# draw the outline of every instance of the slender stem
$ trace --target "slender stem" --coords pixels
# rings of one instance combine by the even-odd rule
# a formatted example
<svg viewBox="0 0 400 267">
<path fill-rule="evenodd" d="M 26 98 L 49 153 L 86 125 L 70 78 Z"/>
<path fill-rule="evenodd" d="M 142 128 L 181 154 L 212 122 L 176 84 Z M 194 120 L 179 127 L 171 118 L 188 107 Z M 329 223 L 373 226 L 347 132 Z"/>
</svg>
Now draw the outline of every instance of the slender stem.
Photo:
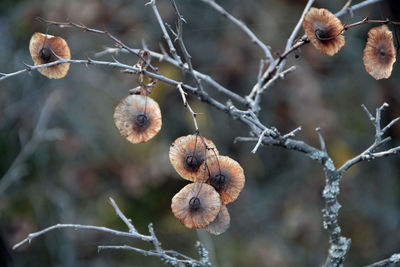
<svg viewBox="0 0 400 267">
<path fill-rule="evenodd" d="M 265 129 L 260 135 L 257 142 L 255 146 L 251 152 L 251 153 L 255 154 L 257 151 L 263 140 L 264 135 L 267 133 L 267 129 Z"/>
<path fill-rule="evenodd" d="M 319 139 L 322 152 L 323 150 L 326 154 L 327 152 L 325 141 L 322 134 L 320 127 L 316 128 L 316 129 Z"/>
<path fill-rule="evenodd" d="M 174 46 L 169 35 L 161 17 L 161 16 L 158 11 L 156 4 L 156 0 L 152 0 L 147 3 L 149 5 L 150 5 L 155 15 L 159 25 L 161 29 L 163 34 L 163 38 L 164 38 L 174 59 L 178 62 L 181 67 L 183 67 L 183 63 Z"/>
<path fill-rule="evenodd" d="M 180 13 L 175 2 L 175 0 L 170 0 L 173 6 L 175 11 L 178 18 L 177 23 L 177 30 L 176 34 L 171 28 L 170 30 L 175 36 L 175 41 L 177 41 L 180 48 L 182 52 L 184 60 L 186 61 L 187 66 L 186 68 L 186 66 L 185 65 L 180 68 L 186 71 L 188 66 L 189 72 L 195 82 L 198 89 L 202 91 L 204 91 L 203 87 L 200 80 L 194 71 L 194 70 L 191 59 L 192 58 L 187 49 L 185 43 L 184 45 L 183 36 L 183 27 L 182 22 L 186 22 L 182 15 Z"/>
<path fill-rule="evenodd" d="M 35 127 L 33 131 L 32 136 L 27 143 L 24 144 L 21 150 L 3 176 L 0 180 L 0 195 L 4 193 L 12 184 L 16 182 L 24 176 L 23 165 L 27 158 L 35 152 L 40 144 L 44 141 L 49 140 L 45 133 L 49 131 L 47 126 L 52 114 L 52 110 L 54 109 L 56 104 L 59 99 L 61 94 L 59 90 L 54 90 L 47 98 L 40 113 L 39 118 Z"/>
<path fill-rule="evenodd" d="M 137 233 L 137 231 L 131 222 L 131 220 L 126 217 L 121 211 L 117 205 L 113 198 L 110 197 L 109 199 L 111 203 L 111 204 L 116 212 L 116 213 L 127 226 L 129 230 L 130 233 Z"/>
<path fill-rule="evenodd" d="M 393 254 L 391 257 L 380 261 L 363 267 L 387 267 L 396 266 L 400 264 L 400 254 Z"/>
<path fill-rule="evenodd" d="M 284 79 L 285 76 L 290 73 L 294 71 L 296 68 L 295 66 L 291 66 L 291 67 L 277 74 L 260 88 L 260 89 L 257 90 L 255 94 L 254 101 L 252 104 L 252 108 L 254 112 L 258 112 L 260 109 L 260 105 L 261 97 L 265 90 L 272 86 L 278 79 Z"/>
<path fill-rule="evenodd" d="M 106 36 L 110 39 L 114 41 L 118 46 L 125 49 L 130 53 L 134 55 L 145 62 L 146 62 L 147 66 L 149 66 L 152 71 L 157 72 L 159 71 L 148 62 L 146 60 L 141 54 L 135 51 L 119 39 L 107 31 L 106 31 L 90 28 L 82 24 L 78 24 L 73 22 L 58 22 L 49 20 L 39 17 L 35 18 L 41 22 L 48 23 L 46 24 L 58 26 L 59 28 L 72 27 L 83 30 L 84 32 L 88 32 L 105 35 Z"/>
<path fill-rule="evenodd" d="M 270 62 L 271 63 L 275 61 L 274 57 L 273 57 L 269 47 L 262 42 L 245 24 L 229 13 L 222 7 L 219 5 L 213 0 L 200 0 L 204 3 L 207 4 L 218 12 L 223 16 L 228 19 L 237 26 L 246 34 L 248 35 L 253 43 L 258 45 L 264 52 L 266 57 Z"/>
<path fill-rule="evenodd" d="M 226 95 L 231 99 L 241 104 L 247 106 L 249 102 L 241 96 L 233 92 L 220 84 L 216 81 L 210 76 L 202 73 L 196 70 L 193 70 L 195 75 L 203 82 L 208 84 L 219 92 Z M 147 51 L 150 55 L 150 56 L 155 58 L 162 62 L 162 60 L 180 69 L 179 63 L 168 55 L 164 54 L 165 55 L 152 51 Z M 103 51 L 96 54 L 102 55 L 108 53 L 117 53 L 120 51 L 125 52 L 126 50 L 118 48 L 107 48 Z M 139 49 L 133 49 L 134 51 L 139 52 Z"/>
<path fill-rule="evenodd" d="M 13 247 L 14 250 L 27 243 L 29 243 L 34 239 L 42 235 L 54 230 L 63 229 L 86 230 L 92 230 L 106 233 L 118 236 L 127 237 L 138 239 L 149 242 L 151 242 L 153 237 L 144 235 L 137 233 L 132 233 L 115 230 L 106 227 L 100 226 L 85 225 L 75 224 L 57 224 L 37 232 L 29 234 L 27 238 L 16 244 Z"/>
<path fill-rule="evenodd" d="M 310 42 L 305 34 L 289 48 L 286 48 L 285 50 L 279 57 L 263 74 L 262 79 L 261 86 L 274 76 L 276 72 L 280 72 L 277 70 L 282 70 L 286 62 L 285 58 L 302 46 Z M 352 12 L 372 4 L 377 3 L 384 0 L 366 0 L 362 2 L 349 7 L 340 11 L 335 14 L 338 18 L 349 12 Z M 258 89 L 261 88 L 259 80 L 253 87 L 246 99 L 251 102 L 251 100 L 255 95 Z M 255 105 L 252 102 L 251 105 Z"/>
<path fill-rule="evenodd" d="M 14 250 L 40 236 L 57 229 L 91 230 L 106 233 L 113 235 L 138 239 L 147 242 L 152 243 L 155 249 L 156 250 L 146 250 L 133 247 L 127 245 L 107 246 L 98 246 L 98 251 L 109 250 L 129 250 L 137 252 L 147 256 L 155 256 L 160 258 L 166 263 L 176 266 L 186 265 L 187 266 L 202 266 L 207 267 L 211 265 L 207 256 L 207 253 L 203 247 L 205 256 L 200 254 L 200 261 L 191 258 L 173 250 L 164 250 L 161 246 L 161 244 L 155 234 L 152 224 L 149 224 L 149 231 L 150 235 L 145 235 L 138 233 L 130 221 L 121 211 L 113 199 L 110 197 L 110 201 L 117 214 L 121 219 L 129 227 L 129 232 L 125 232 L 116 230 L 101 226 L 84 225 L 76 224 L 60 224 L 54 225 L 37 232 L 29 234 L 27 238 L 18 243 L 13 246 Z"/>
<path fill-rule="evenodd" d="M 287 41 L 286 45 L 285 50 L 286 51 L 290 50 L 297 35 L 302 26 L 303 21 L 306 14 L 310 9 L 315 0 L 309 0 L 306 5 L 298 22 L 296 25 Z M 284 67 L 286 63 L 286 59 L 284 59 L 282 63 L 280 65 L 278 69 L 278 72 L 281 72 Z"/>
<path fill-rule="evenodd" d="M 177 87 L 178 91 L 180 92 L 183 103 L 185 108 L 187 108 L 191 115 L 192 116 L 195 127 L 196 134 L 197 133 L 199 133 L 199 129 L 197 121 L 197 115 L 193 110 L 187 101 L 184 90 L 183 91 L 182 84 L 178 84 Z"/>
<path fill-rule="evenodd" d="M 384 0 L 366 0 L 359 3 L 344 9 L 340 10 L 339 12 L 335 13 L 335 16 L 340 17 L 346 14 L 351 14 L 355 11 L 362 8 L 367 6 L 370 5 L 383 1 Z"/>
</svg>

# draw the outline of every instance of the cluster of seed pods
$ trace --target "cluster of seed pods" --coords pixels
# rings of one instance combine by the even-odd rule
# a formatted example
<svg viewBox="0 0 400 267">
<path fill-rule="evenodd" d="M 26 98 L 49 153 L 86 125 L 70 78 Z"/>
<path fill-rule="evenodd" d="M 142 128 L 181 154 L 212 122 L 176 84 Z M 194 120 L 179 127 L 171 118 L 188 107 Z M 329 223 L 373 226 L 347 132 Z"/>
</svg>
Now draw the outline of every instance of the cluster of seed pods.
<svg viewBox="0 0 400 267">
<path fill-rule="evenodd" d="M 304 16 L 303 27 L 308 38 L 315 48 L 326 55 L 333 56 L 345 45 L 345 38 L 342 34 L 346 28 L 336 16 L 327 10 L 322 8 L 311 8 L 309 12 Z M 377 80 L 391 77 L 393 66 L 396 60 L 396 52 L 393 41 L 393 35 L 387 25 L 383 25 L 369 29 L 366 46 L 363 52 L 363 60 L 366 71 L 374 78 Z"/>
<path fill-rule="evenodd" d="M 169 156 L 172 165 L 181 177 L 192 182 L 179 191 L 172 199 L 171 208 L 175 216 L 180 220 L 182 224 L 189 228 L 204 228 L 210 233 L 218 235 L 226 231 L 230 224 L 230 217 L 226 205 L 236 200 L 243 188 L 245 183 L 245 177 L 244 172 L 239 163 L 229 157 L 220 155 L 213 142 L 197 134 L 179 137 L 170 145 Z"/>
<path fill-rule="evenodd" d="M 187 228 L 206 228 L 210 233 L 220 234 L 226 231 L 230 224 L 230 217 L 225 204 L 235 201 L 244 186 L 245 179 L 243 170 L 239 164 L 231 158 L 220 155 L 212 142 L 197 134 L 178 138 L 171 146 L 169 155 L 172 165 L 183 178 L 195 182 L 186 186 L 173 197 L 171 207 L 174 214 Z M 134 144 L 146 142 L 158 134 L 162 126 L 162 121 L 160 108 L 157 102 L 148 96 L 148 91 L 144 88 L 137 94 L 132 94 L 123 99 L 116 107 L 113 115 L 115 124 L 122 137 Z M 71 60 L 70 50 L 67 43 L 63 38 L 41 33 L 35 33 L 31 38 L 29 48 L 35 65 L 45 64 L 56 61 L 61 58 Z M 51 79 L 59 79 L 66 76 L 71 63 L 63 63 L 38 69 L 41 74 Z"/>
<path fill-rule="evenodd" d="M 148 96 L 148 91 L 144 89 L 138 94 L 134 94 L 130 95 L 121 101 L 117 106 L 114 113 L 114 121 L 122 137 L 126 138 L 130 142 L 134 144 L 146 142 L 155 136 L 160 130 L 162 125 L 161 112 L 158 103 Z M 41 33 L 34 33 L 30 40 L 29 49 L 35 65 L 47 64 L 56 61 L 60 58 L 69 60 L 71 57 L 70 50 L 67 43 L 63 38 Z M 70 63 L 63 63 L 37 69 L 41 74 L 51 79 L 59 79 L 66 76 L 70 67 Z"/>
<path fill-rule="evenodd" d="M 169 150 L 169 157 L 173 166 L 181 177 L 194 183 L 187 185 L 173 197 L 171 207 L 175 216 L 188 228 L 204 228 L 212 234 L 220 234 L 226 231 L 230 223 L 230 218 L 226 205 L 236 200 L 244 186 L 245 178 L 243 170 L 239 163 L 229 157 L 220 155 L 213 142 L 197 134 L 180 137 L 174 141 Z M 134 144 L 146 142 L 158 134 L 162 125 L 161 112 L 158 103 L 148 96 L 148 91 L 144 88 L 140 93 L 130 95 L 121 101 L 117 106 L 114 113 L 115 124 L 122 137 Z M 347 29 L 337 17 L 326 9 L 311 8 L 304 18 L 303 27 L 308 39 L 316 49 L 327 55 L 332 56 L 339 52 L 345 44 L 345 38 L 342 33 Z M 377 80 L 390 77 L 396 58 L 396 52 L 393 42 L 393 35 L 386 24 L 369 29 L 367 42 L 363 54 L 363 61 L 367 72 Z M 31 38 L 29 45 L 29 50 L 35 65 L 40 65 L 50 63 L 61 59 L 71 60 L 70 50 L 67 43 L 63 38 L 36 32 Z M 59 79 L 66 76 L 71 63 L 62 63 L 37 69 L 41 74 L 51 79 Z"/>
</svg>

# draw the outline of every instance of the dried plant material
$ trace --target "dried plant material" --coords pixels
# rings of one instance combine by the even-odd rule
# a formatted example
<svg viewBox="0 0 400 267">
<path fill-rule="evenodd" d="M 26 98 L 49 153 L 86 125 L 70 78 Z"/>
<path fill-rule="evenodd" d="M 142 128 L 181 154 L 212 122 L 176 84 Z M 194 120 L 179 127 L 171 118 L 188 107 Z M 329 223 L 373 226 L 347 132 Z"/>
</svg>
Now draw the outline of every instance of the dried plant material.
<svg viewBox="0 0 400 267">
<path fill-rule="evenodd" d="M 318 50 L 327 55 L 332 56 L 336 54 L 345 44 L 345 38 L 342 34 L 343 26 L 340 20 L 332 13 L 325 9 L 311 8 L 309 12 L 305 15 L 303 23 L 303 27 L 307 36 L 310 41 Z"/>
<path fill-rule="evenodd" d="M 158 103 L 148 96 L 136 95 L 130 95 L 122 100 L 117 106 L 114 113 L 114 118 L 115 124 L 122 137 L 126 138 L 128 141 L 134 144 L 146 142 L 155 136 L 160 130 L 162 125 L 161 112 Z"/>
<path fill-rule="evenodd" d="M 371 76 L 377 80 L 386 78 L 386 79 L 390 77 L 392 72 L 394 62 L 396 61 L 396 51 L 393 42 L 393 37 L 392 33 L 386 25 L 381 25 L 383 26 L 375 27 L 369 30 L 367 43 L 363 53 L 363 60 L 366 70 Z"/>
<path fill-rule="evenodd" d="M 229 157 L 225 156 L 218 156 L 216 157 L 211 157 L 201 166 L 196 179 L 197 182 L 206 182 L 213 186 L 220 195 L 221 199 L 221 203 L 224 205 L 232 202 L 236 200 L 243 188 L 245 183 L 245 177 L 244 172 L 242 168 L 239 163 Z"/>
<path fill-rule="evenodd" d="M 206 158 L 208 156 L 218 155 L 218 152 L 213 142 L 205 138 L 198 135 L 188 135 L 177 138 L 170 147 L 169 152 L 169 158 L 171 163 L 177 172 L 185 179 L 192 181 L 196 180 L 197 173 L 199 170 L 199 168 Z M 206 148 L 205 143 L 208 148 L 213 148 L 214 152 L 210 149 Z"/>
<path fill-rule="evenodd" d="M 174 214 L 182 224 L 189 228 L 202 228 L 214 221 L 221 208 L 221 204 L 219 195 L 213 187 L 204 183 L 192 183 L 187 185 L 176 194 L 172 199 L 171 208 Z"/>
<path fill-rule="evenodd" d="M 63 38 L 41 33 L 35 32 L 30 40 L 29 49 L 35 65 L 40 65 L 56 61 L 60 58 L 69 60 L 71 57 L 70 50 L 67 43 Z M 67 74 L 71 63 L 62 63 L 53 66 L 41 68 L 37 69 L 41 74 L 51 79 L 59 79 L 65 77 Z"/>
<path fill-rule="evenodd" d="M 230 216 L 227 207 L 224 205 L 222 205 L 220 211 L 217 216 L 215 220 L 205 227 L 206 231 L 210 233 L 215 235 L 219 235 L 223 233 L 229 228 L 230 224 Z"/>
</svg>

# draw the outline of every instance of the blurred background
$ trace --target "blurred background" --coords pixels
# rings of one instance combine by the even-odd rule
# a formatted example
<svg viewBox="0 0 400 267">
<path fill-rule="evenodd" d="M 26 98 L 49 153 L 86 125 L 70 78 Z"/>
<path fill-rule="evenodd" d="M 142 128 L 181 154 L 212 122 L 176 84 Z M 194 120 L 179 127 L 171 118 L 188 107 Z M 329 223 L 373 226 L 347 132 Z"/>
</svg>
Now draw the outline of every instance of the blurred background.
<svg viewBox="0 0 400 267">
<path fill-rule="evenodd" d="M 66 79 L 50 80 L 36 72 L 26 73 L 0 82 L 0 182 L 12 176 L 12 181 L 0 195 L 0 266 L 163 266 L 159 259 L 122 251 L 97 252 L 97 245 L 130 245 L 150 249 L 149 244 L 92 232 L 65 230 L 52 232 L 15 251 L 10 248 L 30 233 L 61 222 L 98 225 L 126 231 L 125 226 L 116 215 L 107 198 L 112 196 L 141 233 L 147 233 L 147 224 L 153 222 L 157 234 L 165 249 L 173 249 L 197 258 L 194 243 L 200 239 L 210 251 L 215 266 L 319 266 L 324 262 L 328 247 L 327 233 L 322 227 L 321 210 L 324 204 L 321 194 L 325 179 L 321 165 L 299 153 L 274 147 L 261 147 L 255 156 L 251 153 L 254 143 L 232 143 L 236 136 L 248 136 L 248 127 L 190 96 L 188 100 L 195 111 L 203 114 L 198 117 L 200 131 L 207 137 L 213 140 L 221 154 L 228 155 L 242 164 L 246 175 L 246 185 L 238 200 L 228 206 L 231 216 L 231 228 L 220 236 L 210 236 L 204 232 L 187 229 L 173 216 L 170 207 L 171 198 L 188 182 L 180 178 L 169 163 L 168 154 L 169 145 L 177 138 L 194 132 L 193 121 L 181 103 L 180 94 L 172 87 L 159 83 L 151 96 L 160 103 L 163 117 L 163 127 L 160 133 L 148 143 L 132 145 L 120 137 L 112 118 L 114 108 L 130 89 L 137 86 L 135 77 L 115 69 L 96 66 L 72 65 Z M 386 101 L 391 107 L 382 115 L 385 123 L 400 115 L 400 70 L 398 61 L 389 80 L 376 81 L 365 71 L 362 61 L 362 53 L 371 25 L 365 25 L 346 32 L 346 46 L 334 57 L 328 57 L 307 45 L 290 57 L 287 66 L 296 65 L 297 69 L 263 95 L 261 117 L 265 125 L 276 126 L 283 134 L 301 125 L 303 130 L 296 137 L 315 146 L 319 146 L 315 128 L 320 126 L 327 142 L 328 151 L 337 166 L 366 149 L 374 140 L 374 130 L 360 105 L 364 104 L 372 111 Z M 45 25 L 34 20 L 38 16 L 57 21 L 69 20 L 100 29 L 104 27 L 132 47 L 140 48 L 143 39 L 150 49 L 157 51 L 163 43 L 161 32 L 150 7 L 144 7 L 145 1 L 117 0 L 113 1 L 1 0 L 0 5 L 0 72 L 11 72 L 23 68 L 22 62 L 33 64 L 28 49 L 30 37 L 35 31 L 61 36 L 69 43 L 73 59 L 95 58 L 96 53 L 115 45 L 105 37 L 69 28 L 62 29 Z M 352 245 L 346 261 L 346 267 L 370 264 L 400 251 L 400 161 L 398 155 L 353 166 L 342 180 L 339 200 L 343 207 L 340 212 L 339 220 L 344 236 L 352 238 Z M 241 95 L 247 94 L 255 82 L 262 52 L 237 28 L 200 1 L 175 0 L 187 22 L 184 26 L 184 39 L 196 69 L 211 76 L 224 86 Z M 248 25 L 276 53 L 281 52 L 307 1 L 291 0 L 278 1 L 266 0 L 226 0 L 219 3 Z M 342 22 L 355 22 L 368 15 L 372 18 L 400 20 L 400 6 L 397 0 L 388 0 L 356 12 L 354 17 L 342 16 Z M 168 0 L 158 0 L 158 8 L 166 23 L 174 25 L 176 18 Z M 193 82 L 173 67 L 161 62 L 160 72 L 171 79 Z M 314 6 L 327 8 L 333 12 L 339 11 L 346 1 L 320 0 Z M 389 146 L 400 145 L 400 124 L 388 131 L 393 138 Z M 130 55 L 118 54 L 118 61 L 134 65 L 137 60 Z M 224 103 L 229 99 L 206 87 L 210 94 Z M 112 61 L 110 54 L 98 59 Z"/>
</svg>

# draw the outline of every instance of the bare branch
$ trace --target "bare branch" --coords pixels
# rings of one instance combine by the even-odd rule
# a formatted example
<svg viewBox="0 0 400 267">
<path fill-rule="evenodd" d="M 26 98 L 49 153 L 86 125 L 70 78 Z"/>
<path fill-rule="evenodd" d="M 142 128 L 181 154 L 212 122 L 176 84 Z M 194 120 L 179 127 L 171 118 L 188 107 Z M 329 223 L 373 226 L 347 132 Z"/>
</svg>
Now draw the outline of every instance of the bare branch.
<svg viewBox="0 0 400 267">
<path fill-rule="evenodd" d="M 320 143 L 321 148 L 322 152 L 323 150 L 326 154 L 327 152 L 325 141 L 323 137 L 321 132 L 321 128 L 319 127 L 315 129 L 317 130 L 316 131 L 318 135 Z"/>
<path fill-rule="evenodd" d="M 116 213 L 127 226 L 128 226 L 130 234 L 131 233 L 137 233 L 137 231 L 131 222 L 131 220 L 126 217 L 121 211 L 115 202 L 113 198 L 109 197 L 111 204 L 116 212 Z"/>
<path fill-rule="evenodd" d="M 334 14 L 338 17 L 340 17 L 346 14 L 350 14 L 352 15 L 354 11 L 355 11 L 362 8 L 367 6 L 370 5 L 383 1 L 384 0 L 366 0 L 359 3 L 341 10 Z"/>
<path fill-rule="evenodd" d="M 298 33 L 302 26 L 303 21 L 306 14 L 310 9 L 315 0 L 309 0 L 306 5 L 298 22 L 296 25 L 287 41 L 286 45 L 285 50 L 289 50 L 292 46 L 295 39 Z"/>
<path fill-rule="evenodd" d="M 107 31 L 105 30 L 99 30 L 87 27 L 85 25 L 72 22 L 59 22 L 48 20 L 39 17 L 35 19 L 39 20 L 38 21 L 46 23 L 50 25 L 55 25 L 61 28 L 70 27 L 72 27 L 83 30 L 84 32 L 88 32 L 105 35 L 107 37 L 115 42 L 118 46 L 119 47 L 123 48 L 130 53 L 134 55 L 145 62 L 146 62 L 147 66 L 149 66 L 151 70 L 157 73 L 158 72 L 157 68 L 153 67 L 150 63 L 146 61 L 144 57 L 139 53 L 135 51 L 119 39 Z"/>
<path fill-rule="evenodd" d="M 321 163 L 324 168 L 326 179 L 326 183 L 323 193 L 325 207 L 322 212 L 323 216 L 324 228 L 328 230 L 330 247 L 325 266 L 340 266 L 343 262 L 351 243 L 350 239 L 342 236 L 338 220 L 338 213 L 341 206 L 337 200 L 339 193 L 339 183 L 345 171 L 357 162 L 391 155 L 399 152 L 400 148 L 396 147 L 382 152 L 375 152 L 375 150 L 390 140 L 390 137 L 381 139 L 386 130 L 396 123 L 399 119 L 394 120 L 381 130 L 381 112 L 387 105 L 378 108 L 375 117 L 364 107 L 374 126 L 376 131 L 375 143 L 358 156 L 345 163 L 340 169 L 336 169 L 326 150 L 325 142 L 318 128 L 317 130 L 321 145 L 321 149 L 316 148 L 303 141 L 291 139 L 300 128 L 296 129 L 285 135 L 281 135 L 276 128 L 264 125 L 256 114 L 260 101 L 260 95 L 274 82 L 294 69 L 294 66 L 282 72 L 288 56 L 302 46 L 309 42 L 305 36 L 295 41 L 305 15 L 312 5 L 313 0 L 309 0 L 297 24 L 289 37 L 284 51 L 277 59 L 273 58 L 269 47 L 259 40 L 253 32 L 242 22 L 235 18 L 213 0 L 202 0 L 231 21 L 247 34 L 254 43 L 261 47 L 270 63 L 268 68 L 264 69 L 264 60 L 260 65 L 260 70 L 257 81 L 250 92 L 249 96 L 244 98 L 232 92 L 215 81 L 210 77 L 194 70 L 191 62 L 191 58 L 183 42 L 182 33 L 182 26 L 183 18 L 179 12 L 174 1 L 170 0 L 173 5 L 178 17 L 178 24 L 176 32 L 170 29 L 182 51 L 185 64 L 178 54 L 156 6 L 156 0 L 152 0 L 148 3 L 151 7 L 161 28 L 171 54 L 150 52 L 150 55 L 157 55 L 158 61 L 165 61 L 189 73 L 195 80 L 197 88 L 166 77 L 158 73 L 157 69 L 152 67 L 151 71 L 143 70 L 137 67 L 124 64 L 116 60 L 112 62 L 89 60 L 65 60 L 60 58 L 54 62 L 38 66 L 25 65 L 25 69 L 9 74 L 0 74 L 0 80 L 43 67 L 64 63 L 103 65 L 118 68 L 128 73 L 135 73 L 140 72 L 144 75 L 171 85 L 177 88 L 180 93 L 184 104 L 192 115 L 196 130 L 198 132 L 196 115 L 187 102 L 185 93 L 195 95 L 202 101 L 226 113 L 231 117 L 245 123 L 256 137 L 237 138 L 236 141 L 248 141 L 257 142 L 252 152 L 255 153 L 261 144 L 278 146 L 290 150 L 298 151 Z M 124 216 L 112 199 L 112 204 L 118 215 L 129 228 L 129 232 L 118 231 L 104 227 L 87 225 L 65 224 L 54 225 L 39 232 L 30 234 L 27 238 L 14 246 L 16 248 L 52 230 L 66 228 L 82 230 L 92 230 L 139 239 L 154 244 L 154 250 L 144 250 L 127 245 L 121 246 L 99 246 L 99 250 L 110 249 L 123 249 L 132 250 L 147 255 L 160 257 L 167 262 L 176 265 L 189 261 L 195 265 L 208 266 L 208 253 L 200 245 L 198 249 L 201 261 L 193 260 L 176 252 L 163 250 L 151 224 L 149 226 L 149 235 L 143 235 L 138 233 L 129 219 Z M 91 29 L 81 24 L 44 21 L 62 27 L 75 27 L 83 30 L 106 35 L 115 42 L 122 51 L 127 51 L 145 60 L 139 51 L 130 48 L 106 31 Z M 201 80 L 210 85 L 234 100 L 251 108 L 247 110 L 239 110 L 229 101 L 225 104 L 209 96 L 202 88 Z M 380 1 L 366 0 L 361 3 L 345 9 L 343 14 L 370 4 Z"/>
<path fill-rule="evenodd" d="M 265 129 L 260 135 L 257 142 L 255 146 L 251 152 L 251 153 L 255 154 L 262 142 L 264 136 L 267 132 L 268 129 Z"/>
<path fill-rule="evenodd" d="M 400 261 L 400 254 L 393 254 L 391 257 L 380 261 L 364 267 L 395 267 L 399 265 Z"/>
<path fill-rule="evenodd" d="M 183 27 L 182 22 L 186 22 L 183 17 L 180 13 L 175 2 L 175 0 L 170 0 L 173 6 L 177 16 L 178 17 L 177 24 L 176 40 L 182 52 L 191 76 L 192 76 L 195 82 L 198 89 L 202 91 L 204 91 L 203 87 L 200 80 L 194 71 L 191 59 L 191 56 L 188 51 L 183 41 Z M 184 71 L 188 71 L 185 65 L 183 65 L 182 68 Z"/>
<path fill-rule="evenodd" d="M 400 120 L 400 117 L 393 119 L 389 124 L 382 129 L 382 133 L 386 133 L 387 129 L 388 130 L 396 123 Z"/>
<path fill-rule="evenodd" d="M 213 0 L 200 0 L 203 2 L 207 4 L 218 12 L 223 16 L 228 19 L 237 26 L 246 34 L 248 35 L 253 43 L 258 45 L 264 52 L 267 60 L 268 59 L 270 63 L 271 65 L 275 60 L 272 55 L 270 48 L 261 41 L 259 39 L 245 24 L 226 11 L 224 8 L 219 5 Z"/>
<path fill-rule="evenodd" d="M 286 63 L 286 58 L 292 53 L 305 44 L 310 43 L 305 33 L 299 40 L 289 47 L 288 44 L 284 52 L 280 55 L 278 59 L 274 61 L 274 64 L 270 64 L 269 68 L 266 70 L 262 76 L 261 83 L 258 81 L 253 87 L 249 94 L 246 98 L 249 102 L 255 94 L 259 89 L 260 87 L 274 77 L 275 73 L 280 72 L 284 67 Z M 345 14 L 347 10 L 354 11 L 366 6 L 382 1 L 383 0 L 365 0 L 365 1 L 347 8 L 346 11 L 341 11 L 335 14 L 335 15 L 339 17 Z M 293 30 L 292 34 L 297 31 Z M 307 10 L 307 4 L 305 10 Z M 302 21 L 301 17 L 299 21 Z M 290 37 L 287 43 L 289 43 Z M 300 24 L 298 23 L 296 26 Z"/>
<path fill-rule="evenodd" d="M 295 137 L 296 133 L 302 130 L 302 127 L 300 126 L 290 132 L 284 135 L 283 138 L 286 139 L 291 137 Z"/>
<path fill-rule="evenodd" d="M 37 149 L 40 144 L 45 141 L 48 141 L 60 138 L 60 134 L 52 135 L 48 134 L 50 130 L 46 128 L 50 119 L 52 111 L 61 94 L 61 90 L 53 90 L 47 98 L 41 111 L 39 117 L 38 121 L 33 131 L 31 139 L 26 143 L 23 146 L 21 150 L 8 169 L 0 180 L 0 196 L 13 183 L 19 180 L 25 175 L 24 168 L 23 164 L 27 158 L 33 154 Z"/>
<path fill-rule="evenodd" d="M 194 122 L 195 128 L 196 133 L 199 133 L 199 129 L 196 116 L 198 115 L 193 111 L 191 107 L 188 103 L 186 98 L 185 93 L 182 87 L 182 84 L 178 84 L 177 87 L 181 95 L 182 100 L 185 108 L 187 108 L 191 114 L 192 117 Z"/>
<path fill-rule="evenodd" d="M 117 214 L 121 219 L 129 227 L 129 232 L 125 232 L 116 230 L 101 226 L 84 225 L 76 224 L 60 224 L 54 225 L 37 232 L 29 234 L 27 238 L 18 243 L 13 246 L 14 250 L 27 243 L 31 243 L 32 240 L 38 237 L 54 230 L 61 229 L 87 230 L 91 230 L 118 236 L 142 240 L 142 241 L 152 243 L 155 249 L 156 250 L 145 250 L 127 245 L 117 246 L 108 246 L 102 245 L 98 246 L 98 251 L 109 250 L 111 249 L 116 250 L 129 250 L 141 253 L 146 256 L 153 256 L 158 257 L 163 261 L 174 266 L 182 266 L 183 263 L 186 266 L 211 266 L 209 261 L 207 252 L 203 252 L 203 256 L 200 252 L 200 261 L 191 258 L 173 250 L 166 250 L 162 249 L 161 244 L 157 238 L 151 223 L 149 225 L 149 231 L 150 235 L 144 235 L 137 232 L 130 221 L 121 211 L 113 199 L 110 197 L 110 201 Z M 199 247 L 198 243 L 196 247 Z"/>
<path fill-rule="evenodd" d="M 168 33 L 160 14 L 159 13 L 156 4 L 156 0 L 151 0 L 145 5 L 150 5 L 155 15 L 159 25 L 161 29 L 163 34 L 163 38 L 164 38 L 174 59 L 177 61 L 181 68 L 184 67 L 183 64 L 183 63 L 174 46 Z"/>
<path fill-rule="evenodd" d="M 309 0 L 306 5 L 300 18 L 287 41 L 285 48 L 285 52 L 286 51 L 290 50 L 298 33 L 302 26 L 303 21 L 306 14 L 310 9 L 315 0 Z M 286 63 L 286 59 L 284 59 L 280 65 L 278 69 L 278 72 L 281 72 L 284 67 Z"/>
<path fill-rule="evenodd" d="M 343 174 L 352 166 L 362 161 L 371 161 L 371 160 L 396 154 L 399 152 L 399 147 L 393 148 L 385 151 L 377 152 L 374 151 L 392 139 L 390 137 L 382 138 L 386 131 L 391 127 L 397 122 L 399 121 L 399 117 L 393 120 L 385 127 L 381 130 L 381 114 L 383 110 L 389 106 L 386 102 L 382 106 L 376 109 L 376 114 L 375 118 L 363 104 L 362 107 L 366 113 L 375 129 L 375 142 L 368 148 L 360 154 L 349 160 L 342 165 L 337 171 Z"/>
<path fill-rule="evenodd" d="M 191 259 L 186 259 L 187 257 L 186 256 L 182 259 L 177 258 L 169 255 L 164 251 L 160 252 L 151 250 L 145 250 L 130 246 L 126 245 L 118 246 L 107 246 L 101 245 L 103 246 L 98 246 L 98 251 L 100 252 L 104 250 L 127 250 L 137 252 L 145 256 L 151 256 L 158 257 L 163 261 L 174 266 L 182 266 L 179 264 L 183 264 L 185 266 L 201 266 L 201 263 L 195 260 Z"/>
<path fill-rule="evenodd" d="M 149 242 L 153 241 L 151 236 L 142 235 L 136 232 L 137 233 L 132 233 L 119 231 L 111 229 L 106 227 L 98 226 L 87 225 L 73 224 L 56 224 L 38 232 L 33 233 L 29 234 L 27 238 L 16 244 L 13 247 L 14 250 L 27 243 L 31 243 L 32 240 L 42 235 L 57 229 L 63 229 L 86 230 L 92 230 L 107 233 L 118 236 L 136 238 L 134 239 L 138 239 Z"/>
<path fill-rule="evenodd" d="M 291 67 L 277 74 L 260 88 L 257 86 L 252 89 L 256 92 L 253 95 L 254 95 L 254 101 L 250 104 L 253 111 L 257 113 L 261 109 L 260 106 L 261 97 L 265 90 L 267 89 L 279 79 L 284 79 L 285 76 L 289 73 L 295 70 L 296 68 L 295 66 L 291 66 Z M 252 95 L 252 94 L 251 92 L 250 95 Z"/>
<path fill-rule="evenodd" d="M 369 118 L 370 121 L 375 128 L 375 118 L 369 111 L 363 103 L 361 106 Z"/>
<path fill-rule="evenodd" d="M 243 105 L 247 105 L 248 103 L 243 97 L 231 91 L 220 84 L 208 75 L 202 73 L 195 70 L 194 71 L 195 75 L 202 81 L 206 83 L 211 86 L 219 92 L 224 94 L 230 98 L 231 99 Z M 166 54 L 162 54 L 152 51 L 148 51 L 151 57 L 158 59 L 160 62 L 164 61 L 178 68 L 180 68 L 179 63 L 168 55 Z M 118 51 L 127 52 L 123 49 L 117 48 L 107 48 L 99 53 L 102 53 L 100 54 L 111 53 L 117 53 L 115 49 L 118 49 Z M 134 51 L 139 52 L 139 49 L 133 49 Z"/>
</svg>

